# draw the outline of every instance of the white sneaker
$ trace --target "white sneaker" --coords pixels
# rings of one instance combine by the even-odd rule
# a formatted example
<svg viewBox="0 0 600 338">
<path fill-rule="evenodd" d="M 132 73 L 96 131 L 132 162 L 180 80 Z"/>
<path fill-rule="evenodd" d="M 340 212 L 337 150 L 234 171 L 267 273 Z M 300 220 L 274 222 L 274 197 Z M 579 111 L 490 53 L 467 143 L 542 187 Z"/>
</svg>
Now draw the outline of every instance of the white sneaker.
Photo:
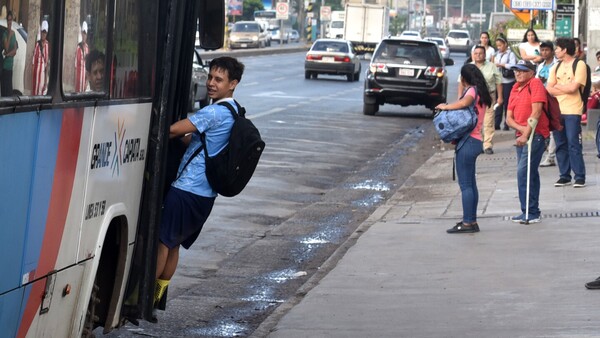
<svg viewBox="0 0 600 338">
<path fill-rule="evenodd" d="M 544 167 L 555 166 L 555 159 L 548 156 L 547 156 L 541 164 L 540 162 L 540 167 Z"/>
</svg>

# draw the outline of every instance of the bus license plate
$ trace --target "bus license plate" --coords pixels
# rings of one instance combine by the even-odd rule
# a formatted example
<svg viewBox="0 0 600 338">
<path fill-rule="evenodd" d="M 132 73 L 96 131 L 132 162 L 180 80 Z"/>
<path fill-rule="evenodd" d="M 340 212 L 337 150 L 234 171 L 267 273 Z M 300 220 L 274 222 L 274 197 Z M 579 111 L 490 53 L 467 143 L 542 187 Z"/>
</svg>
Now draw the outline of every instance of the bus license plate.
<svg viewBox="0 0 600 338">
<path fill-rule="evenodd" d="M 406 69 L 400 68 L 402 69 L 398 69 L 398 75 L 401 76 L 414 76 L 414 70 L 412 69 Z"/>
<path fill-rule="evenodd" d="M 323 57 L 322 60 L 324 62 L 334 62 L 334 57 Z"/>
</svg>

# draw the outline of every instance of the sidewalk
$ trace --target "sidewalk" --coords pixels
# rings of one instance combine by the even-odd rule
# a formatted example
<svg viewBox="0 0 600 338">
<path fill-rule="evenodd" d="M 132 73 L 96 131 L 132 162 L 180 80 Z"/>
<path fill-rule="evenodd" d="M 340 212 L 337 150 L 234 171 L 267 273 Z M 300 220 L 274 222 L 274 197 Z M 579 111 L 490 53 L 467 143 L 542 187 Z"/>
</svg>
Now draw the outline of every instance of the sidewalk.
<svg viewBox="0 0 600 338">
<path fill-rule="evenodd" d="M 482 231 L 475 234 L 445 234 L 461 218 L 462 212 L 458 183 L 452 180 L 452 150 L 440 151 L 426 162 L 385 205 L 360 227 L 366 231 L 327 275 L 270 328 L 270 337 L 600 337 L 600 291 L 585 290 L 584 283 L 600 276 L 600 161 L 596 156 L 593 131 L 584 131 L 584 157 L 587 171 L 586 188 L 576 189 L 571 186 L 556 188 L 552 185 L 558 178 L 558 167 L 540 168 L 542 186 L 540 200 L 542 223 L 523 225 L 510 222 L 509 217 L 520 214 L 516 180 L 516 158 L 512 133 L 501 132 L 494 147 L 495 155 L 480 155 L 477 162 L 479 197 L 478 222 Z"/>
</svg>

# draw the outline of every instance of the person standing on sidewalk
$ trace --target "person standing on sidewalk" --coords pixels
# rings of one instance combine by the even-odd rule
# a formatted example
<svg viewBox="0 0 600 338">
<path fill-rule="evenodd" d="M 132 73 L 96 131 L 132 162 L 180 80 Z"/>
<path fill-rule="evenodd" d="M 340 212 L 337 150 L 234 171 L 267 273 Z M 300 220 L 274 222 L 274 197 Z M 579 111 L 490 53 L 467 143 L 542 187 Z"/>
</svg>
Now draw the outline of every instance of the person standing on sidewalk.
<svg viewBox="0 0 600 338">
<path fill-rule="evenodd" d="M 550 41 L 543 41 L 540 46 L 540 51 L 542 58 L 543 56 L 544 61 L 538 65 L 536 77 L 540 79 L 545 86 L 546 86 L 549 75 L 550 70 L 557 61 L 556 57 L 554 55 L 554 44 Z M 555 157 L 556 145 L 551 132 L 547 148 L 547 154 L 545 158 L 540 165 L 542 167 L 555 166 Z"/>
<path fill-rule="evenodd" d="M 493 154 L 493 142 L 492 142 L 495 130 L 495 112 L 493 108 L 494 104 L 502 105 L 503 103 L 502 76 L 495 64 L 486 60 L 486 50 L 484 46 L 477 45 L 472 53 L 473 60 L 472 64 L 476 65 L 482 74 L 486 82 L 490 96 L 492 100 L 491 104 L 486 107 L 485 116 L 483 120 L 483 150 L 488 155 Z M 463 94 L 464 86 L 459 75 L 459 83 L 458 90 L 459 96 Z"/>
<path fill-rule="evenodd" d="M 517 63 L 517 59 L 515 53 L 509 48 L 507 40 L 500 34 L 496 39 L 496 46 L 499 50 L 496 54 L 495 61 L 496 66 L 499 67 L 502 77 L 502 82 L 503 104 L 498 106 L 495 110 L 495 130 L 500 130 L 503 117 L 505 121 L 503 129 L 507 131 L 509 128 L 506 122 L 506 112 L 511 90 L 515 82 L 514 72 L 511 71 L 511 67 Z"/>
<path fill-rule="evenodd" d="M 549 121 L 546 115 L 542 113 L 544 104 L 546 104 L 546 90 L 541 80 L 535 77 L 536 65 L 526 61 L 521 61 L 513 67 L 517 83 L 512 89 L 507 114 L 507 122 L 510 127 L 516 130 L 517 178 L 519 197 L 522 215 L 512 217 L 511 221 L 519 223 L 535 223 L 540 222 L 539 196 L 540 190 L 540 177 L 538 168 L 544 152 L 546 138 L 550 136 Z M 538 121 L 534 131 L 528 123 L 530 118 Z M 531 154 L 529 150 L 528 141 L 532 133 Z M 529 162 L 529 177 L 527 177 L 528 169 Z M 529 187 L 529 195 L 526 194 Z M 529 210 L 526 210 L 528 204 Z"/>
<path fill-rule="evenodd" d="M 493 103 L 484 77 L 479 69 L 474 64 L 466 64 L 461 69 L 461 87 L 467 92 L 458 101 L 448 104 L 439 104 L 435 109 L 448 110 L 459 109 L 468 107 L 473 104 L 478 116 L 478 122 L 474 129 L 467 135 L 460 140 L 456 146 L 456 170 L 462 198 L 463 218 L 453 227 L 446 231 L 451 234 L 458 233 L 472 233 L 480 231 L 477 221 L 478 191 L 476 181 L 476 159 L 481 154 L 482 144 L 482 139 L 481 130 L 487 108 Z M 484 49 L 476 49 L 476 51 L 481 51 Z"/>
<path fill-rule="evenodd" d="M 585 187 L 586 173 L 582 150 L 582 138 L 581 119 L 584 103 L 581 98 L 580 92 L 586 84 L 587 74 L 585 63 L 581 60 L 577 60 L 575 75 L 573 69 L 575 46 L 573 39 L 567 38 L 558 38 L 556 42 L 555 53 L 560 62 L 553 66 L 549 73 L 547 88 L 548 92 L 557 98 L 561 112 L 561 120 L 564 127 L 562 131 L 553 131 L 553 136 L 556 143 L 556 159 L 558 163 L 560 178 L 553 186 L 560 187 L 571 184 L 571 171 L 573 171 L 575 181 L 574 188 Z"/>
</svg>

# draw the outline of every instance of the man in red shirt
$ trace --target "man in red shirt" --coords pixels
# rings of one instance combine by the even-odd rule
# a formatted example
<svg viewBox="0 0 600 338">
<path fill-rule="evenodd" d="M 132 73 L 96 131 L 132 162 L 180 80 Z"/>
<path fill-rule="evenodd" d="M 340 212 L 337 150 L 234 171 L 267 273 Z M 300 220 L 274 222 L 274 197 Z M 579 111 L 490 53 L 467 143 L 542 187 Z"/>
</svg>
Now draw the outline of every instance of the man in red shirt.
<svg viewBox="0 0 600 338">
<path fill-rule="evenodd" d="M 516 65 L 510 68 L 515 72 L 516 83 L 512 88 L 507 109 L 507 124 L 516 130 L 517 176 L 518 188 L 522 214 L 511 218 L 512 222 L 523 223 L 535 223 L 540 222 L 541 213 L 539 207 L 540 178 L 538 168 L 545 150 L 546 140 L 550 134 L 548 118 L 542 109 L 547 102 L 546 90 L 541 80 L 535 77 L 535 70 L 536 66 L 528 62 L 521 61 Z M 527 196 L 527 184 L 528 148 L 527 143 L 532 132 L 534 133 L 532 140 L 531 149 L 529 187 L 529 196 Z M 528 123 L 530 118 L 538 120 L 534 131 Z M 525 219 L 527 202 L 527 197 L 529 201 L 528 219 Z"/>
</svg>

